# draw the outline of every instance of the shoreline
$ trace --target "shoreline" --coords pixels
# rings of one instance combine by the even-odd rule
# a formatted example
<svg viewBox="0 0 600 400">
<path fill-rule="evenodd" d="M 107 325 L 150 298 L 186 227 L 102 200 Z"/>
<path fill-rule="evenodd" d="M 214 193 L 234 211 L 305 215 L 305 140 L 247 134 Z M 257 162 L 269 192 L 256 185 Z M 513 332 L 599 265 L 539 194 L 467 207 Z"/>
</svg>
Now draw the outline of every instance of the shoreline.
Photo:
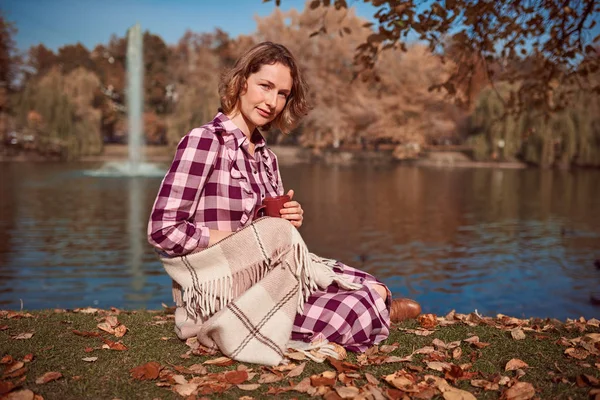
<svg viewBox="0 0 600 400">
<path fill-rule="evenodd" d="M 274 145 L 269 147 L 278 157 L 280 165 L 288 165 L 321 163 L 327 165 L 401 165 L 434 168 L 461 168 L 519 169 L 538 168 L 519 161 L 474 161 L 460 151 L 429 150 L 422 153 L 420 157 L 400 160 L 394 158 L 391 150 L 333 150 L 317 151 L 313 149 L 294 146 L 282 146 Z M 76 160 L 66 162 L 98 163 L 109 162 L 128 161 L 128 149 L 126 145 L 112 144 L 105 146 L 102 154 L 86 156 Z M 168 164 L 172 161 L 175 149 L 167 146 L 144 146 L 143 162 Z M 47 158 L 34 154 L 22 153 L 15 156 L 0 155 L 0 163 L 30 163 L 63 162 L 57 159 Z M 591 169 L 584 166 L 571 166 L 570 169 Z M 558 167 L 548 169 L 559 169 Z"/>
</svg>

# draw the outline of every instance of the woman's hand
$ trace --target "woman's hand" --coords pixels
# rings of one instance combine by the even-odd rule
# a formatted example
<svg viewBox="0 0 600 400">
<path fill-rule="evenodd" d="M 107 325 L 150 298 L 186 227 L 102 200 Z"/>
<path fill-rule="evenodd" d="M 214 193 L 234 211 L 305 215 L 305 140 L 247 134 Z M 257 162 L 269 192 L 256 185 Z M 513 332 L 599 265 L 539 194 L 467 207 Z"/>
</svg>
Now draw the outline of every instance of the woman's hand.
<svg viewBox="0 0 600 400">
<path fill-rule="evenodd" d="M 290 198 L 292 200 L 284 204 L 284 208 L 280 211 L 282 218 L 289 220 L 294 226 L 298 228 L 302 225 L 303 217 L 304 212 L 301 206 L 297 201 L 293 201 L 294 191 L 290 189 L 287 194 Z"/>
</svg>

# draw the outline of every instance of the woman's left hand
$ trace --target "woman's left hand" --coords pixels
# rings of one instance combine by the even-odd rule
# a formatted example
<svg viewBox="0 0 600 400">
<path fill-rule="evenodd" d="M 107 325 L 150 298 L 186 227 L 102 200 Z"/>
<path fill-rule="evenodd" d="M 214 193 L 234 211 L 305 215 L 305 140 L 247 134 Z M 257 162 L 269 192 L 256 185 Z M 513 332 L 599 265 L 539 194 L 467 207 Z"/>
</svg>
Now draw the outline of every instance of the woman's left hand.
<svg viewBox="0 0 600 400">
<path fill-rule="evenodd" d="M 294 191 L 290 189 L 287 194 L 290 197 L 291 201 L 285 203 L 284 208 L 280 211 L 282 218 L 289 220 L 294 226 L 298 228 L 302 225 L 303 217 L 304 212 L 301 206 L 297 201 L 293 201 Z"/>
</svg>

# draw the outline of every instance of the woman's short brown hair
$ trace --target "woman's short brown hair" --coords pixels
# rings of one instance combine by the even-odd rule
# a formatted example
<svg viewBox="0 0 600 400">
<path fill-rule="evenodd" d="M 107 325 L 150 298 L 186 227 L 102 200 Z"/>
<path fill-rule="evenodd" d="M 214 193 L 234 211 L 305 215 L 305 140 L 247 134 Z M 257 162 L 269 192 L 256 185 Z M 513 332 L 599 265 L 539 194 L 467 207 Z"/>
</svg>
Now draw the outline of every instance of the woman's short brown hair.
<svg viewBox="0 0 600 400">
<path fill-rule="evenodd" d="M 308 101 L 308 86 L 300 73 L 295 58 L 285 46 L 268 41 L 257 44 L 242 55 L 237 61 L 233 68 L 223 74 L 219 86 L 219 91 L 222 111 L 226 114 L 230 114 L 236 111 L 238 104 L 239 98 L 245 86 L 248 77 L 252 74 L 258 72 L 263 65 L 271 65 L 277 63 L 287 66 L 290 70 L 292 81 L 292 87 L 283 110 L 271 123 L 262 127 L 268 129 L 273 126 L 286 134 L 295 127 L 299 121 L 311 108 Z"/>
</svg>

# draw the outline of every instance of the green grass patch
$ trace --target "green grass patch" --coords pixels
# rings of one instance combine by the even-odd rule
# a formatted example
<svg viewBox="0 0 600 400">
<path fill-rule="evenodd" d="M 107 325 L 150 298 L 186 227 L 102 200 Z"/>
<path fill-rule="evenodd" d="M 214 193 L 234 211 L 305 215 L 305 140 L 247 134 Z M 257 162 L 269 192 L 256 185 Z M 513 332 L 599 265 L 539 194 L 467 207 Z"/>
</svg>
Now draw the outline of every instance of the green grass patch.
<svg viewBox="0 0 600 400">
<path fill-rule="evenodd" d="M 500 399 L 509 386 L 518 381 L 531 383 L 540 399 L 583 399 L 594 398 L 600 376 L 600 331 L 594 321 L 570 321 L 559 323 L 548 320 L 512 320 L 513 324 L 501 319 L 475 319 L 472 326 L 466 325 L 469 321 L 462 315 L 462 320 L 448 326 L 434 326 L 432 335 L 420 336 L 423 332 L 416 321 L 393 326 L 391 336 L 377 348 L 392 352 L 387 353 L 373 349 L 366 355 L 350 354 L 345 361 L 361 368 L 345 380 L 349 386 L 364 388 L 367 383 L 365 372 L 380 380 L 376 387 L 386 396 L 392 398 L 399 393 L 383 378 L 400 370 L 411 373 L 417 382 L 423 382 L 425 374 L 445 377 L 452 386 L 465 390 L 482 399 Z M 183 398 L 169 387 L 156 386 L 160 379 L 142 381 L 131 377 L 130 370 L 153 360 L 163 368 L 175 371 L 175 367 L 188 367 L 219 357 L 190 354 L 190 348 L 174 335 L 172 316 L 163 311 L 101 312 L 90 314 L 46 310 L 29 313 L 0 312 L 0 355 L 4 361 L 0 368 L 0 389 L 14 383 L 18 389 L 28 389 L 46 399 L 178 399 Z M 335 370 L 329 362 L 318 363 L 309 360 L 302 374 L 273 383 L 264 383 L 254 391 L 244 391 L 234 385 L 222 393 L 208 395 L 216 398 L 235 399 L 245 396 L 256 398 L 311 398 L 308 394 L 292 391 L 270 395 L 277 388 L 288 388 L 311 376 Z M 97 328 L 107 314 L 116 316 L 119 323 L 127 327 L 127 334 L 118 338 Z M 468 379 L 428 368 L 427 362 L 438 361 L 460 366 Z M 500 382 L 502 377 L 511 383 L 490 391 L 471 385 L 473 379 Z M 515 357 L 530 365 L 520 371 L 505 371 L 506 363 Z M 271 372 L 266 367 L 246 364 L 256 375 L 244 384 L 258 383 L 261 374 Z M 63 378 L 42 384 L 35 383 L 37 378 L 50 371 L 60 372 Z M 209 374 L 238 369 L 240 363 L 224 367 L 205 365 Z M 101 348 L 107 340 L 114 342 L 120 341 L 128 349 L 120 351 Z M 518 328 L 514 321 L 519 321 L 526 338 L 517 341 L 511 334 L 510 329 Z M 13 376 L 6 373 L 32 354 L 34 358 Z M 391 356 L 404 357 L 411 354 L 414 358 L 409 362 L 381 363 Z M 433 343 L 447 343 L 461 341 L 455 348 L 443 349 Z M 413 354 L 426 346 L 434 346 L 435 353 Z M 76 335 L 73 331 L 94 332 L 101 335 L 88 337 Z M 482 345 L 472 344 L 463 340 L 477 335 Z M 564 353 L 567 348 L 574 348 L 579 359 Z M 33 333 L 30 339 L 17 339 L 19 334 Z M 335 386 L 345 386 L 339 375 Z M 186 380 L 192 380 L 195 374 L 183 374 Z M 97 361 L 85 362 L 86 357 L 97 357 Z M 438 391 L 432 398 L 444 398 Z M 460 358 L 452 358 L 458 352 L 462 353 Z M 338 398 L 331 394 L 326 398 Z"/>
</svg>

